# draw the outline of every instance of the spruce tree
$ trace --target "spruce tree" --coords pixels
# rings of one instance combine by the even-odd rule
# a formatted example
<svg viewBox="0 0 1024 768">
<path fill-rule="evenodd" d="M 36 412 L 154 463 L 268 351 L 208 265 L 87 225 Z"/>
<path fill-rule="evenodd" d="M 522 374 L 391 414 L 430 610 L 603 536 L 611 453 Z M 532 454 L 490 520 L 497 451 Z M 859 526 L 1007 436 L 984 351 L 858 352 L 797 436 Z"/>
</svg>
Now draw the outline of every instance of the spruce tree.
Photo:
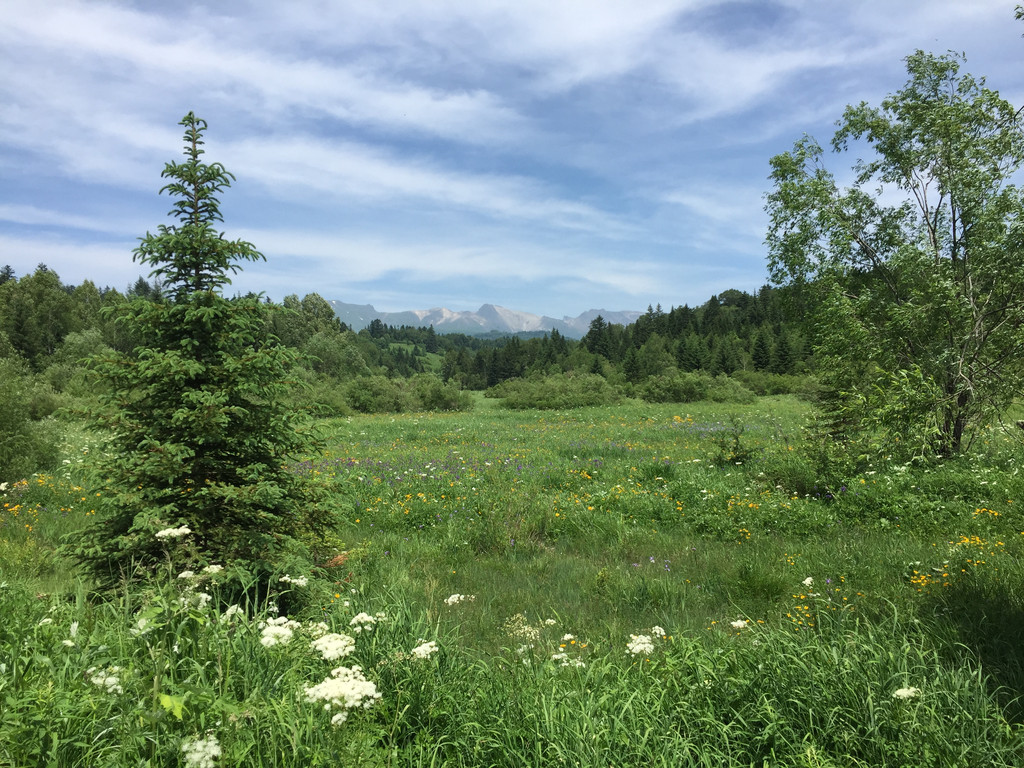
<svg viewBox="0 0 1024 768">
<path fill-rule="evenodd" d="M 102 507 L 93 525 L 71 545 L 71 552 L 105 584 L 144 575 L 165 559 L 165 543 L 155 535 L 163 529 L 188 527 L 195 565 L 221 564 L 252 584 L 309 555 L 306 545 L 323 532 L 328 521 L 313 485 L 290 464 L 308 445 L 298 416 L 286 406 L 288 381 L 298 355 L 268 334 L 267 310 L 258 297 L 225 299 L 220 292 L 242 261 L 264 258 L 249 242 L 228 240 L 213 228 L 221 219 L 217 194 L 235 178 L 219 164 L 202 162 L 204 122 L 190 113 L 179 123 L 185 127 L 185 163 L 167 163 L 162 175 L 172 180 L 161 189 L 177 199 L 170 214 L 179 221 L 142 238 L 133 258 L 153 268 L 149 276 L 161 280 L 167 299 L 162 304 L 139 298 L 108 310 L 140 344 L 133 354 L 115 354 L 96 362 L 96 369 L 110 386 L 94 422 L 109 438 L 98 491 Z"/>
</svg>

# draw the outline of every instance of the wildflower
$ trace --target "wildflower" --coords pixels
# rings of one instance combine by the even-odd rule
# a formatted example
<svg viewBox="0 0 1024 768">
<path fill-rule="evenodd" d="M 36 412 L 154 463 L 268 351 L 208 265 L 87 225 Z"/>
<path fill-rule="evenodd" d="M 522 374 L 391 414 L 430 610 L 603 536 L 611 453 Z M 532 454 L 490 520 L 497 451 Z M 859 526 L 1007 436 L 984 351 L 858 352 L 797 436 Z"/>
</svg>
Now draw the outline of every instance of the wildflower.
<svg viewBox="0 0 1024 768">
<path fill-rule="evenodd" d="M 538 640 L 540 635 L 540 630 L 536 627 L 530 626 L 525 615 L 520 613 L 508 618 L 503 626 L 505 630 L 511 637 L 520 639 L 529 642 Z M 544 622 L 546 624 L 550 621 L 554 623 L 552 619 Z"/>
<path fill-rule="evenodd" d="M 181 749 L 185 754 L 185 765 L 189 768 L 214 768 L 215 761 L 221 754 L 221 748 L 215 736 L 211 734 L 204 739 L 196 739 L 183 742 Z"/>
<path fill-rule="evenodd" d="M 105 670 L 94 667 L 89 668 L 86 673 L 93 684 L 105 689 L 109 693 L 115 693 L 120 694 L 124 692 L 118 674 L 121 670 L 115 666 L 111 666 Z"/>
<path fill-rule="evenodd" d="M 178 575 L 177 579 L 191 579 L 195 577 L 195 573 L 190 570 L 185 570 Z"/>
<path fill-rule="evenodd" d="M 364 612 L 360 612 L 350 620 L 350 625 L 356 633 L 367 632 L 372 632 L 379 618 L 370 615 Z"/>
<path fill-rule="evenodd" d="M 472 601 L 476 599 L 474 595 L 453 594 L 444 601 L 449 607 L 465 601 Z"/>
<path fill-rule="evenodd" d="M 339 659 L 348 655 L 355 649 L 355 642 L 353 638 L 347 635 L 338 633 L 329 633 L 315 640 L 311 643 L 311 647 L 319 652 L 324 660 L 331 661 Z"/>
<path fill-rule="evenodd" d="M 361 667 L 353 666 L 352 668 L 340 667 L 332 670 L 331 675 L 318 685 L 305 687 L 304 691 L 306 700 L 311 703 L 324 702 L 324 710 L 329 711 L 334 707 L 341 710 L 331 718 L 332 725 L 339 725 L 347 719 L 349 710 L 359 708 L 369 708 L 373 703 L 381 698 L 381 694 L 377 692 L 375 684 L 364 677 Z"/>
<path fill-rule="evenodd" d="M 814 581 L 813 577 L 807 577 L 807 578 L 803 580 L 802 584 L 806 587 L 810 588 L 813 584 L 813 580 Z"/>
<path fill-rule="evenodd" d="M 554 619 L 549 618 L 544 620 L 544 624 L 547 626 L 552 626 L 556 624 L 557 623 L 555 619 Z"/>
<path fill-rule="evenodd" d="M 626 644 L 627 651 L 634 656 L 651 654 L 654 650 L 654 645 L 651 637 L 647 635 L 640 635 L 630 634 L 631 640 Z"/>
<path fill-rule="evenodd" d="M 570 641 L 576 639 L 574 635 L 568 633 L 564 635 L 561 639 L 563 642 Z"/>
<path fill-rule="evenodd" d="M 163 540 L 164 539 L 174 539 L 186 536 L 192 533 L 191 529 L 186 525 L 176 528 L 170 528 L 164 529 L 155 533 L 155 538 Z"/>
<path fill-rule="evenodd" d="M 905 687 L 896 690 L 892 695 L 893 698 L 901 700 L 907 700 L 918 696 L 921 692 L 920 688 L 912 687 Z"/>
<path fill-rule="evenodd" d="M 438 651 L 439 649 L 435 641 L 431 641 L 427 642 L 424 642 L 420 645 L 412 649 L 410 653 L 415 658 L 425 659 L 430 657 L 434 653 Z"/>
<path fill-rule="evenodd" d="M 232 604 L 221 614 L 220 621 L 224 623 L 231 621 L 236 615 L 244 613 L 240 606 L 236 604 Z"/>
<path fill-rule="evenodd" d="M 76 621 L 71 623 L 69 630 L 69 638 L 62 641 L 62 644 L 67 647 L 75 647 L 76 645 L 75 639 L 77 636 L 79 626 L 79 622 Z"/>
<path fill-rule="evenodd" d="M 212 574 L 216 574 L 222 572 L 224 569 L 222 565 L 215 564 L 211 564 L 203 568 L 203 573 Z"/>
<path fill-rule="evenodd" d="M 731 622 L 730 626 L 736 629 L 743 629 L 748 627 L 748 621 L 744 619 L 738 619 L 738 620 Z"/>
<path fill-rule="evenodd" d="M 307 586 L 308 582 L 308 577 L 303 576 L 295 577 L 291 577 L 287 573 L 279 579 L 279 582 L 293 584 L 291 585 L 302 587 Z"/>
<path fill-rule="evenodd" d="M 311 637 L 318 639 L 328 634 L 330 628 L 325 622 L 321 621 L 319 622 L 311 622 L 307 624 L 307 630 Z"/>
<path fill-rule="evenodd" d="M 137 636 L 145 634 L 153 629 L 151 620 L 147 617 L 141 617 L 137 619 L 136 626 L 129 630 L 133 636 Z"/>
<path fill-rule="evenodd" d="M 656 625 L 656 626 L 652 627 L 651 630 L 652 635 L 659 637 L 665 638 L 667 634 L 665 630 L 661 627 Z"/>
<path fill-rule="evenodd" d="M 269 619 L 260 625 L 261 631 L 261 637 L 260 641 L 263 646 L 268 648 L 289 643 L 292 638 L 294 630 L 298 629 L 302 626 L 297 622 L 290 620 L 285 616 L 281 616 L 273 619 Z"/>
</svg>

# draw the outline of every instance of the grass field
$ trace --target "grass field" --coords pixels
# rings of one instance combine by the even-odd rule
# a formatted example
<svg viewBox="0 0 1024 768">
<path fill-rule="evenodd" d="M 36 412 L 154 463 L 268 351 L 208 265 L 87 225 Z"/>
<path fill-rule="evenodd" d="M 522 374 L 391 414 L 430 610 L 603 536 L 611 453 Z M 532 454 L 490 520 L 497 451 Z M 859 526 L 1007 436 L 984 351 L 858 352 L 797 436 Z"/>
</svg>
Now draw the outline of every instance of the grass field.
<svg viewBox="0 0 1024 768">
<path fill-rule="evenodd" d="M 188 537 L 167 540 L 168 572 L 151 586 L 99 602 L 53 548 L 102 504 L 89 490 L 89 456 L 103 448 L 78 437 L 61 472 L 10 484 L 3 493 L 0 546 L 0 766 L 174 765 L 755 766 L 1010 766 L 1024 764 L 1024 528 L 1020 438 L 999 428 L 973 457 L 938 465 L 868 465 L 842 475 L 814 457 L 804 430 L 809 406 L 793 398 L 763 398 L 755 406 L 630 404 L 559 412 L 507 411 L 484 399 L 472 413 L 365 416 L 323 423 L 328 450 L 299 466 L 330 487 L 339 514 L 338 540 L 322 543 L 323 566 L 285 583 L 303 609 L 278 617 L 269 605 L 234 608 L 219 600 L 217 564 L 188 560 Z"/>
</svg>

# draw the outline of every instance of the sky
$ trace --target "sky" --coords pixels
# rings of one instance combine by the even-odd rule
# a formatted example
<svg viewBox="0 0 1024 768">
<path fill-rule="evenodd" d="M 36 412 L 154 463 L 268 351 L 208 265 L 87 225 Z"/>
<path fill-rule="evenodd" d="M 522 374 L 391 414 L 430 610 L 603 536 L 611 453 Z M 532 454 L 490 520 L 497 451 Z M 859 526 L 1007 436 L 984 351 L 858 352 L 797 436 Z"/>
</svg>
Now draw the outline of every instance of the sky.
<svg viewBox="0 0 1024 768">
<path fill-rule="evenodd" d="M 444 307 L 461 312 L 489 303 L 540 315 L 575 316 L 588 309 L 623 310 L 696 305 L 729 288 L 753 292 L 767 282 L 764 195 L 769 189 L 769 160 L 807 133 L 826 144 L 846 104 L 877 103 L 907 82 L 904 58 L 916 50 L 966 53 L 966 68 L 1017 106 L 1024 103 L 1024 23 L 1014 21 L 1014 3 L 989 0 L 515 0 L 297 0 L 158 3 L 92 0 L 0 0 L 0 261 L 22 276 L 44 262 L 68 285 L 91 281 L 123 290 L 150 269 L 131 260 L 139 238 L 165 224 L 174 199 L 160 193 L 164 163 L 183 159 L 181 118 L 190 111 L 208 122 L 205 160 L 222 163 L 237 179 L 220 197 L 225 237 L 250 241 L 267 259 L 245 264 L 226 293 L 262 292 L 274 300 L 309 294 L 389 311 Z M 836 156 L 827 160 L 839 177 L 857 158 Z"/>
</svg>

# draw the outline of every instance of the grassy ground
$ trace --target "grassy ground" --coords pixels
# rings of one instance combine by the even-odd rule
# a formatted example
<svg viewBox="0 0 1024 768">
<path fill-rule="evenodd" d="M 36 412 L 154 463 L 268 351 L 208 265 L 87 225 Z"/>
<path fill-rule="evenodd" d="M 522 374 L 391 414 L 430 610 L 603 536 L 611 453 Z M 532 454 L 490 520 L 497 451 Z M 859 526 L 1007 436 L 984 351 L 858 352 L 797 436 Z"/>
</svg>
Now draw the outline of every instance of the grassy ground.
<svg viewBox="0 0 1024 768">
<path fill-rule="evenodd" d="M 339 539 L 325 545 L 323 566 L 292 587 L 308 606 L 279 628 L 270 606 L 250 606 L 239 614 L 217 600 L 217 575 L 184 558 L 188 541 L 168 542 L 168 573 L 149 590 L 98 603 L 52 548 L 60 536 L 83 524 L 97 505 L 88 490 L 88 446 L 78 439 L 62 472 L 8 487 L 0 528 L 0 686 L 0 765 L 202 765 L 190 751 L 217 744 L 217 765 L 602 765 L 1011 766 L 1022 761 L 1024 586 L 1019 439 L 999 429 L 973 458 L 935 466 L 879 464 L 837 476 L 807 446 L 807 406 L 790 398 L 766 398 L 754 406 L 637 404 L 559 412 L 508 412 L 483 399 L 474 413 L 358 417 L 324 423 L 329 449 L 309 463 L 338 501 Z M 332 669 L 361 667 L 351 680 L 328 682 Z M 306 700 L 330 688 L 338 695 L 326 704 Z M 330 641 L 349 652 L 323 659 Z"/>
</svg>

